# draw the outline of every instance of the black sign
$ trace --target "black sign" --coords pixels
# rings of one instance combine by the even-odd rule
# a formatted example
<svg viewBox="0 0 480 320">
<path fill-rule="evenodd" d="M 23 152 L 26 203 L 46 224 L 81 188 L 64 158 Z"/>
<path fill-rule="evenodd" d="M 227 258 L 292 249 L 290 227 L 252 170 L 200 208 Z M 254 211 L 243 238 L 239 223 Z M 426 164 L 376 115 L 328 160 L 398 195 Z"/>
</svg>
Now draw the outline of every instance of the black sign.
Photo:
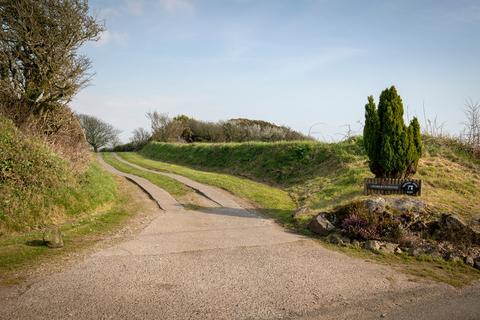
<svg viewBox="0 0 480 320">
<path fill-rule="evenodd" d="M 421 180 L 407 179 L 400 179 L 378 178 L 374 178 L 370 179 L 365 179 L 365 192 L 367 195 L 374 194 L 381 194 L 385 195 L 392 194 L 402 194 L 414 196 L 418 196 L 421 195 Z"/>
<path fill-rule="evenodd" d="M 404 193 L 408 195 L 415 195 L 419 192 L 420 188 L 419 184 L 416 184 L 418 183 L 411 181 L 409 181 L 402 184 L 401 188 Z"/>
</svg>

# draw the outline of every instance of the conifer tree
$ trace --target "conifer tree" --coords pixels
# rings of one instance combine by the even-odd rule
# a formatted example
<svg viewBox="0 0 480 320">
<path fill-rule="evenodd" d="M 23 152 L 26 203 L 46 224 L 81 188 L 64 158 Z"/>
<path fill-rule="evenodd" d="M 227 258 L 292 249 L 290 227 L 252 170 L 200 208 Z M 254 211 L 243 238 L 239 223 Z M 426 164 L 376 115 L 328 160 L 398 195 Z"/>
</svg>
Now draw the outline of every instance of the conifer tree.
<svg viewBox="0 0 480 320">
<path fill-rule="evenodd" d="M 376 106 L 372 96 L 368 97 L 368 103 L 365 107 L 365 120 L 364 135 L 365 147 L 369 160 L 370 170 L 378 177 L 398 178 L 409 177 L 415 173 L 422 153 L 422 145 L 419 121 L 415 117 L 407 128 L 404 122 L 404 112 L 403 103 L 394 86 L 386 89 L 381 93 L 378 108 Z"/>
</svg>

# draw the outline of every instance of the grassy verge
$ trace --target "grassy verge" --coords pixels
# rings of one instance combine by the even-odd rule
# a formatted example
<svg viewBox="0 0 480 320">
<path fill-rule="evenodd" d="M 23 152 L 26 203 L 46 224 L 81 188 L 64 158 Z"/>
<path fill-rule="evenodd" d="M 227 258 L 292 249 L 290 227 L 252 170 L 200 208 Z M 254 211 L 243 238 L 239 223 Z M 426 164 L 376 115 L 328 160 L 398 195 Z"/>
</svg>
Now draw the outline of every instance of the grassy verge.
<svg viewBox="0 0 480 320">
<path fill-rule="evenodd" d="M 147 159 L 136 153 L 120 153 L 117 155 L 130 162 L 149 169 L 179 174 L 199 182 L 215 186 L 226 190 L 237 196 L 248 200 L 258 205 L 263 212 L 276 219 L 284 225 L 291 225 L 293 222 L 291 214 L 295 208 L 295 205 L 288 193 L 280 189 L 246 179 L 226 174 L 200 171 L 186 167 Z"/>
<path fill-rule="evenodd" d="M 413 278 L 411 280 L 416 282 L 420 278 L 446 283 L 455 287 L 462 287 L 480 279 L 480 271 L 468 266 L 461 262 L 448 261 L 426 255 L 415 257 L 404 254 L 397 255 L 393 254 L 376 253 L 352 246 L 342 247 L 331 244 L 325 241 L 320 241 L 322 245 L 330 249 L 338 251 L 354 257 L 390 266 L 402 272 L 418 277 L 417 279 Z"/>
<path fill-rule="evenodd" d="M 106 162 L 118 170 L 126 173 L 135 175 L 144 178 L 165 190 L 169 193 L 176 198 L 183 196 L 194 191 L 181 183 L 175 180 L 168 177 L 144 171 L 133 167 L 119 161 L 110 153 L 102 153 L 103 157 Z"/>
<path fill-rule="evenodd" d="M 118 179 L 119 186 L 115 193 L 113 200 L 87 215 L 75 217 L 59 226 L 64 236 L 64 247 L 60 249 L 50 249 L 43 245 L 42 240 L 42 231 L 30 232 L 19 235 L 11 235 L 0 238 L 0 284 L 6 285 L 20 283 L 24 278 L 25 272 L 31 268 L 73 252 L 90 247 L 101 239 L 107 234 L 119 229 L 125 222 L 129 218 L 141 211 L 143 207 L 143 203 L 136 199 L 131 197 L 130 193 L 132 186 L 127 186 L 125 181 Z M 112 181 L 116 183 L 113 177 L 109 176 Z"/>
<path fill-rule="evenodd" d="M 145 146 L 140 153 L 143 157 L 164 162 L 184 165 L 194 169 L 227 174 L 275 186 L 289 193 L 297 207 L 311 208 L 311 213 L 328 210 L 332 208 L 362 198 L 364 177 L 373 177 L 368 167 L 368 160 L 363 147 L 363 139 L 358 137 L 336 143 L 326 143 L 310 141 L 297 141 L 268 143 L 262 142 L 209 144 L 205 143 L 177 144 L 152 142 Z M 467 151 L 462 144 L 452 139 L 424 136 L 423 139 L 425 152 L 421 160 L 416 178 L 424 179 L 422 200 L 441 211 L 450 212 L 463 217 L 467 222 L 477 218 L 480 211 L 480 159 Z"/>
</svg>

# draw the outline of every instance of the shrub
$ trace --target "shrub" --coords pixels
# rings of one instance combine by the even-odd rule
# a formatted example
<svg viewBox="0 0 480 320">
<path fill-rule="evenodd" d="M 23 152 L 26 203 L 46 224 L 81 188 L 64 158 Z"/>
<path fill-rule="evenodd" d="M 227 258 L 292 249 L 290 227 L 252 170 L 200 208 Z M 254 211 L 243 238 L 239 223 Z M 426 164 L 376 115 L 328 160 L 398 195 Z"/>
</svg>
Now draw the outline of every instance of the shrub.
<svg viewBox="0 0 480 320">
<path fill-rule="evenodd" d="M 360 239 L 364 240 L 371 239 L 378 239 L 379 237 L 376 226 L 372 224 L 364 218 L 361 217 L 356 214 L 351 214 L 344 219 L 340 227 L 351 237 Z"/>
<path fill-rule="evenodd" d="M 420 126 L 417 118 L 413 119 L 408 127 L 405 125 L 403 117 L 404 113 L 403 104 L 401 98 L 393 86 L 384 90 L 381 94 L 378 109 L 372 96 L 368 97 L 368 102 L 366 106 L 364 134 L 364 144 L 369 160 L 370 169 L 377 177 L 398 178 L 409 177 L 416 173 L 418 162 L 422 153 L 422 146 Z"/>
<path fill-rule="evenodd" d="M 400 221 L 387 212 L 381 213 L 372 213 L 366 208 L 363 202 L 355 202 L 337 209 L 331 216 L 332 220 L 335 221 L 337 226 L 350 237 L 362 240 L 372 240 L 397 241 L 403 237 L 404 232 Z"/>
<path fill-rule="evenodd" d="M 69 162 L 63 159 L 50 150 L 41 140 L 26 135 L 16 128 L 13 122 L 0 115 L 0 234 L 37 229 L 53 223 L 59 223 L 68 215 L 80 214 L 92 210 L 99 205 L 112 200 L 116 192 L 115 180 L 96 165 L 91 165 L 80 173 L 72 170 Z"/>
</svg>

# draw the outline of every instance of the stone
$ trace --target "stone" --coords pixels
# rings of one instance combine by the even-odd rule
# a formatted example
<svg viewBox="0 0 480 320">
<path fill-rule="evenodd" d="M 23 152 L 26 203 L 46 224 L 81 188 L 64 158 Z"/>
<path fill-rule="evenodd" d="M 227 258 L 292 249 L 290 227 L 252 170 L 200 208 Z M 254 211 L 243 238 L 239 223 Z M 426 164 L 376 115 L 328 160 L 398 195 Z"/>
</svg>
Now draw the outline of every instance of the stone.
<svg viewBox="0 0 480 320">
<path fill-rule="evenodd" d="M 311 220 L 308 226 L 309 230 L 319 235 L 324 236 L 325 236 L 331 233 L 335 228 L 333 224 L 322 214 L 319 214 L 318 216 Z"/>
<path fill-rule="evenodd" d="M 365 201 L 365 206 L 370 213 L 381 213 L 385 211 L 386 209 L 386 203 L 385 199 L 384 199 L 380 197 L 373 199 L 369 199 Z"/>
<path fill-rule="evenodd" d="M 64 247 L 63 236 L 60 230 L 55 228 L 53 228 L 44 232 L 43 236 L 43 240 L 46 246 L 50 248 L 60 248 Z"/>
<path fill-rule="evenodd" d="M 381 252 L 390 254 L 394 254 L 397 248 L 398 248 L 398 244 L 392 243 L 385 243 L 381 245 L 380 250 Z"/>
<path fill-rule="evenodd" d="M 448 253 L 447 253 L 445 257 L 446 259 L 446 260 L 459 263 L 459 262 L 463 262 L 464 260 L 460 257 L 454 253 L 450 252 Z"/>
<path fill-rule="evenodd" d="M 401 255 L 399 254 L 403 254 L 403 250 L 399 247 L 397 247 L 394 252 L 394 254 Z"/>
<path fill-rule="evenodd" d="M 464 263 L 468 265 L 473 267 L 475 264 L 474 258 L 470 256 L 465 256 L 464 259 Z"/>
<path fill-rule="evenodd" d="M 480 243 L 480 237 L 479 233 L 474 230 L 459 218 L 451 214 L 443 214 L 437 222 L 433 231 L 433 237 L 439 240 L 454 242 L 458 242 L 464 244 Z"/>
<path fill-rule="evenodd" d="M 421 214 L 426 212 L 427 207 L 426 203 L 421 200 L 417 199 L 407 198 L 398 198 L 394 199 L 389 199 L 387 203 L 388 207 L 396 211 L 403 213 L 412 213 Z"/>
<path fill-rule="evenodd" d="M 362 247 L 361 246 L 361 243 L 357 240 L 353 240 L 351 243 L 353 247 L 358 248 Z"/>
<path fill-rule="evenodd" d="M 299 217 L 308 213 L 309 209 L 307 207 L 304 207 L 300 208 L 293 213 L 293 217 L 297 218 L 298 217 Z"/>
<path fill-rule="evenodd" d="M 327 241 L 333 244 L 344 246 L 350 243 L 350 239 L 349 238 L 338 233 L 332 233 L 327 237 Z"/>
<path fill-rule="evenodd" d="M 364 248 L 368 250 L 376 252 L 380 251 L 382 244 L 380 241 L 374 240 L 369 240 L 364 243 Z"/>
<path fill-rule="evenodd" d="M 428 227 L 426 223 L 422 221 L 417 221 L 410 225 L 409 229 L 414 232 L 423 232 L 428 230 Z"/>
<path fill-rule="evenodd" d="M 474 260 L 474 266 L 476 269 L 480 269 L 480 255 L 478 258 L 477 256 Z"/>
</svg>

